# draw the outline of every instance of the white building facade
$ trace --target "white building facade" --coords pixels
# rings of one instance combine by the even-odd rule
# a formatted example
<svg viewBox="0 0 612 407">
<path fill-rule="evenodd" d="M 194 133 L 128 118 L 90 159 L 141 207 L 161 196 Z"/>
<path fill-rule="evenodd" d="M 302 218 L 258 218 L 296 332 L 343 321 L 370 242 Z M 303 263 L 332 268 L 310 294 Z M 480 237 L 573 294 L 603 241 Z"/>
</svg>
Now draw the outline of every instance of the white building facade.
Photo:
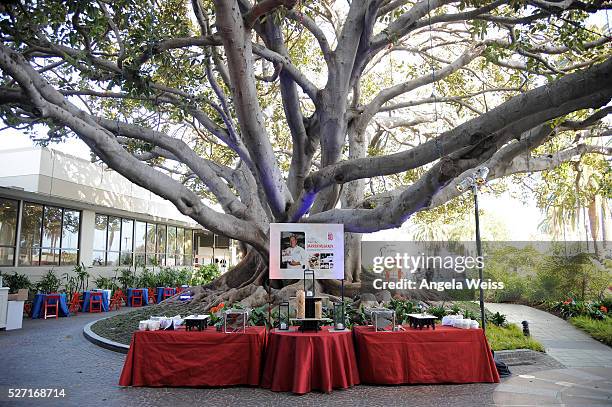
<svg viewBox="0 0 612 407">
<path fill-rule="evenodd" d="M 16 272 L 27 275 L 35 282 L 51 268 L 59 275 L 71 271 L 74 266 L 82 263 L 93 268 L 91 275 L 113 276 L 117 268 L 139 268 L 145 266 L 161 266 L 182 267 L 216 262 L 223 272 L 237 262 L 235 246 L 227 237 L 212 234 L 178 211 L 172 203 L 133 183 L 104 165 L 46 148 L 24 148 L 0 151 L 0 270 L 4 273 Z"/>
</svg>

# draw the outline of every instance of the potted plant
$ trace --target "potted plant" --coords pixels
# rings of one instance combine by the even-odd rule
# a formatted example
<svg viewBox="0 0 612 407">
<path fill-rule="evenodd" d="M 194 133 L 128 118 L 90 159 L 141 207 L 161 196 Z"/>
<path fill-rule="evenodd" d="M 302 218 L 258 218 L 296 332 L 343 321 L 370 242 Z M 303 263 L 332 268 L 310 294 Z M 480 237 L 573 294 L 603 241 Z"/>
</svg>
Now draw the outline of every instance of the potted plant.
<svg viewBox="0 0 612 407">
<path fill-rule="evenodd" d="M 59 288 L 61 284 L 61 281 L 53 270 L 49 270 L 36 285 L 38 291 L 45 293 L 53 293 L 58 292 Z"/>
<path fill-rule="evenodd" d="M 32 286 L 32 284 L 28 277 L 24 274 L 19 274 L 15 272 L 12 274 L 2 274 L 3 280 L 3 284 L 9 287 L 9 294 L 17 293 L 18 289 L 30 289 Z"/>
</svg>

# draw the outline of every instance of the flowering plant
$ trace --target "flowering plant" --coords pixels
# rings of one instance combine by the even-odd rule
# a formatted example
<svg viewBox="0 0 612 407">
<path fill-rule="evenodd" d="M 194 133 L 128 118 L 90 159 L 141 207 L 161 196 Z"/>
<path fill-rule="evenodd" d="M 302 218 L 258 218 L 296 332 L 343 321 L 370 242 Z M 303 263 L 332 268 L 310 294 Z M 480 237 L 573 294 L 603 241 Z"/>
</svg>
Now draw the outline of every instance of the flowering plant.
<svg viewBox="0 0 612 407">
<path fill-rule="evenodd" d="M 221 315 L 225 308 L 225 304 L 223 302 L 209 309 L 210 315 L 210 321 L 212 325 L 216 325 L 218 323 L 222 321 Z"/>
</svg>

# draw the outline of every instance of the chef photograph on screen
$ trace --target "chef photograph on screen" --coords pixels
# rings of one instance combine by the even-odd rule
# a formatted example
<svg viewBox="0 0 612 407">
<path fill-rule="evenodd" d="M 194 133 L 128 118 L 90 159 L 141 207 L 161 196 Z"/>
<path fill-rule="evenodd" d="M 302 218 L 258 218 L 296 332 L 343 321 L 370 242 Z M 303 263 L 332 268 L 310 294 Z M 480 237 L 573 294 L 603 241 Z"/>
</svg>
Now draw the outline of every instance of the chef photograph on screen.
<svg viewBox="0 0 612 407">
<path fill-rule="evenodd" d="M 307 268 L 309 259 L 305 247 L 305 232 L 281 232 L 281 268 L 286 269 L 296 268 L 303 269 Z"/>
</svg>

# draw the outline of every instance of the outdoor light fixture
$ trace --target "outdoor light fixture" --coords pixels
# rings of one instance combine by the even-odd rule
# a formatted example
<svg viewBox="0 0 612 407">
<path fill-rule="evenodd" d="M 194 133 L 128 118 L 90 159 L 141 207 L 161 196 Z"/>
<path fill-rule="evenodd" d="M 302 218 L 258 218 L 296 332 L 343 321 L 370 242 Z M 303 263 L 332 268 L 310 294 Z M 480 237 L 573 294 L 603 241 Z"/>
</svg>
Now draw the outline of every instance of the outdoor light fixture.
<svg viewBox="0 0 612 407">
<path fill-rule="evenodd" d="M 484 185 L 486 183 L 486 179 L 490 170 L 486 167 L 480 167 L 475 171 L 474 175 L 475 175 L 474 179 L 476 184 L 480 186 Z"/>
<path fill-rule="evenodd" d="M 460 192 L 463 192 L 470 188 L 474 188 L 475 187 L 485 185 L 487 177 L 489 173 L 489 169 L 486 167 L 479 167 L 470 175 L 465 177 L 463 180 L 456 185 L 456 189 Z"/>
<path fill-rule="evenodd" d="M 461 181 L 456 187 L 459 192 L 463 192 L 465 191 L 469 188 L 474 185 L 474 179 L 470 177 L 467 177 Z"/>
<path fill-rule="evenodd" d="M 304 272 L 304 287 L 305 297 L 314 297 L 315 295 L 315 275 L 314 270 L 310 269 L 305 269 Z"/>
<path fill-rule="evenodd" d="M 333 307 L 334 327 L 337 330 L 344 330 L 345 326 L 344 305 L 343 303 L 334 303 Z"/>
<path fill-rule="evenodd" d="M 478 197 L 478 188 L 486 183 L 486 179 L 489 173 L 489 168 L 485 167 L 478 167 L 470 176 L 466 176 L 462 181 L 458 183 L 456 187 L 459 192 L 463 192 L 470 188 L 472 189 L 474 198 L 475 227 L 476 235 L 477 254 L 479 258 L 482 258 L 482 249 L 479 222 Z M 484 290 L 481 283 L 479 290 L 479 297 L 481 316 L 481 324 L 483 331 L 486 331 L 486 323 L 484 307 Z M 479 280 L 482 284 L 483 278 L 483 271 L 482 267 L 478 267 L 479 275 Z"/>
<path fill-rule="evenodd" d="M 278 307 L 279 317 L 278 329 L 281 330 L 289 330 L 289 325 L 290 307 L 289 302 L 281 302 Z"/>
</svg>

